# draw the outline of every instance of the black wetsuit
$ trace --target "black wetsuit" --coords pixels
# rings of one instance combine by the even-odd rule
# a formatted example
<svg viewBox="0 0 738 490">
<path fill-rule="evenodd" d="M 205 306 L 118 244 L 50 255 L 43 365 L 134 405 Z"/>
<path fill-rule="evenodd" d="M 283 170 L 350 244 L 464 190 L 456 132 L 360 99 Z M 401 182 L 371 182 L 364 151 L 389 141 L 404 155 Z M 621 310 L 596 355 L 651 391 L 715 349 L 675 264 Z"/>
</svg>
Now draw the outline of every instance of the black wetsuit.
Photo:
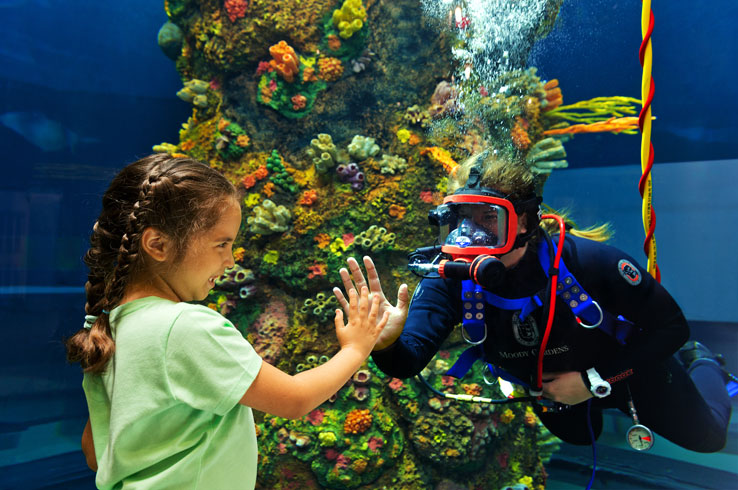
<svg viewBox="0 0 738 490">
<path fill-rule="evenodd" d="M 602 430 L 602 408 L 618 408 L 627 414 L 628 386 L 631 392 L 641 423 L 675 443 L 695 451 L 716 451 L 724 447 L 730 408 L 730 403 L 716 365 L 698 389 L 678 360 L 672 356 L 689 337 L 689 327 L 679 307 L 667 291 L 630 257 L 617 249 L 594 241 L 567 236 L 562 257 L 568 269 L 581 285 L 604 310 L 626 318 L 636 325 L 625 347 L 600 329 L 585 329 L 577 323 L 571 309 L 558 297 L 553 325 L 544 358 L 543 372 L 584 371 L 592 367 L 612 385 L 612 395 L 592 401 L 592 426 L 597 436 Z M 416 290 L 402 335 L 392 346 L 373 354 L 373 358 L 383 372 L 399 378 L 412 377 L 424 368 L 456 325 L 461 323 L 461 281 L 446 279 L 423 279 Z M 546 323 L 541 307 L 531 313 L 532 321 L 516 322 L 512 318 L 519 313 L 486 305 L 485 316 L 488 333 L 483 347 L 487 361 L 533 386 L 538 350 Z M 548 279 L 541 267 L 534 247 L 530 246 L 529 250 L 518 264 L 506 272 L 503 283 L 491 292 L 505 298 L 527 297 L 546 289 Z M 561 439 L 574 444 L 591 444 L 585 402 L 563 412 L 539 414 L 543 423 Z M 702 384 L 708 385 L 706 394 Z"/>
</svg>

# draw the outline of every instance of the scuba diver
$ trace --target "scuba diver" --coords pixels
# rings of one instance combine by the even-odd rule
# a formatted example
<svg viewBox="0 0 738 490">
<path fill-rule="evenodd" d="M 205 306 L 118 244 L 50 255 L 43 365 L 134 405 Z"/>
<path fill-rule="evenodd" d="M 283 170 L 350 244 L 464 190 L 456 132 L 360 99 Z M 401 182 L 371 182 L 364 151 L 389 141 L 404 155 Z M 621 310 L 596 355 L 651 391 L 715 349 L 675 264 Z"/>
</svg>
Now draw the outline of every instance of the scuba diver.
<svg viewBox="0 0 738 490">
<path fill-rule="evenodd" d="M 732 376 L 723 368 L 723 359 L 698 342 L 688 342 L 689 326 L 680 308 L 665 288 L 630 256 L 606 244 L 607 226 L 578 231 L 555 215 L 541 215 L 538 177 L 523 166 L 505 164 L 488 150 L 466 160 L 449 179 L 449 195 L 428 217 L 440 229 L 439 245 L 418 249 L 410 258 L 410 269 L 423 274 L 410 302 L 407 285 L 400 286 L 395 307 L 385 297 L 372 259 L 364 257 L 367 279 L 353 257 L 340 273 L 346 291 L 367 285 L 391 316 L 371 354 L 377 366 L 390 377 L 408 378 L 419 374 L 458 324 L 469 347 L 447 374 L 460 379 L 476 360 L 485 363 L 493 376 L 527 388 L 536 413 L 546 428 L 563 441 L 578 445 L 593 445 L 603 429 L 602 409 L 617 408 L 634 419 L 626 439 L 635 450 L 650 449 L 654 432 L 687 449 L 700 452 L 717 452 L 725 446 L 731 407 L 727 384 Z M 339 287 L 333 290 L 344 310 L 348 303 Z"/>
</svg>

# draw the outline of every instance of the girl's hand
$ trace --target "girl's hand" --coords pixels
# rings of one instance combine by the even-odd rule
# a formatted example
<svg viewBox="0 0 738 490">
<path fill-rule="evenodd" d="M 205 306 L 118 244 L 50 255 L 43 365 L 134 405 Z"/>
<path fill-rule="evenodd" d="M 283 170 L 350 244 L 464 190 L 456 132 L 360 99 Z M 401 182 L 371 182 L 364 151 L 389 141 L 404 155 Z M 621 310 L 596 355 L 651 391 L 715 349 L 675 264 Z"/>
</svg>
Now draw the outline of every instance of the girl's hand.
<svg viewBox="0 0 738 490">
<path fill-rule="evenodd" d="M 376 268 L 371 258 L 364 256 L 363 260 L 367 273 L 370 299 L 379 298 L 379 315 L 388 314 L 386 325 L 379 336 L 374 349 L 378 350 L 388 347 L 399 337 L 402 332 L 407 315 L 409 303 L 408 287 L 403 283 L 398 290 L 397 305 L 393 306 L 384 295 Z M 351 274 L 344 268 L 339 271 L 345 290 L 350 297 L 351 291 L 357 292 L 362 288 L 367 286 L 367 282 L 357 261 L 352 257 L 346 261 Z M 342 309 L 348 312 L 349 304 L 341 289 L 336 287 L 333 291 Z"/>
<path fill-rule="evenodd" d="M 380 299 L 376 294 L 370 301 L 368 287 L 362 286 L 360 297 L 354 289 L 349 291 L 348 316 L 348 323 L 344 325 L 343 310 L 336 310 L 335 322 L 336 332 L 341 348 L 356 348 L 364 358 L 368 356 L 375 344 L 379 335 L 387 323 L 389 313 L 385 311 L 378 322 Z"/>
<path fill-rule="evenodd" d="M 587 388 L 582 379 L 580 372 L 561 372 L 557 373 L 543 373 L 543 396 L 557 402 L 569 405 L 575 405 L 585 401 L 593 397 L 592 393 Z"/>
</svg>

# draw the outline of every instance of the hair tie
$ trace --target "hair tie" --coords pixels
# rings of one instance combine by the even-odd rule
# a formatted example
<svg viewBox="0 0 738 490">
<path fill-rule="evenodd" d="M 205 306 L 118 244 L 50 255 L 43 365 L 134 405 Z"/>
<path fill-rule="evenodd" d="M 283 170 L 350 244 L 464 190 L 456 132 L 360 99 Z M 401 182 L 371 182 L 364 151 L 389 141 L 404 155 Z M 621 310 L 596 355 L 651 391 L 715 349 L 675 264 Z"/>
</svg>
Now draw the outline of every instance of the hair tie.
<svg viewBox="0 0 738 490">
<path fill-rule="evenodd" d="M 110 315 L 109 314 L 111 313 L 107 310 L 103 309 L 102 312 L 102 313 Z"/>
<path fill-rule="evenodd" d="M 97 321 L 98 317 L 93 315 L 86 315 L 84 321 L 83 328 L 90 330 L 95 322 Z"/>
</svg>

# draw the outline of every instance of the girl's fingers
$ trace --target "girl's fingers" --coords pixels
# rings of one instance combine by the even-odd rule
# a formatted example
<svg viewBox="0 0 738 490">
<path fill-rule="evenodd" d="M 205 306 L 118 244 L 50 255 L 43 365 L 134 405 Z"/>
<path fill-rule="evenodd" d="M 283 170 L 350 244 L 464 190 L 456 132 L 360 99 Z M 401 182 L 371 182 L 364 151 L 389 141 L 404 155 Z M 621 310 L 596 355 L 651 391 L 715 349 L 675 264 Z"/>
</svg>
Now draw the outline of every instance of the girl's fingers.
<svg viewBox="0 0 738 490">
<path fill-rule="evenodd" d="M 349 318 L 355 318 L 359 310 L 359 304 L 358 297 L 357 293 L 355 289 L 351 289 L 348 291 L 349 297 Z"/>
<path fill-rule="evenodd" d="M 345 327 L 345 325 L 343 319 L 343 312 L 341 309 L 337 309 L 336 308 L 334 321 L 336 329 L 339 329 Z"/>
<path fill-rule="evenodd" d="M 360 290 L 359 310 L 360 318 L 365 318 L 369 309 L 368 293 L 368 289 L 366 286 L 362 286 Z"/>
</svg>

